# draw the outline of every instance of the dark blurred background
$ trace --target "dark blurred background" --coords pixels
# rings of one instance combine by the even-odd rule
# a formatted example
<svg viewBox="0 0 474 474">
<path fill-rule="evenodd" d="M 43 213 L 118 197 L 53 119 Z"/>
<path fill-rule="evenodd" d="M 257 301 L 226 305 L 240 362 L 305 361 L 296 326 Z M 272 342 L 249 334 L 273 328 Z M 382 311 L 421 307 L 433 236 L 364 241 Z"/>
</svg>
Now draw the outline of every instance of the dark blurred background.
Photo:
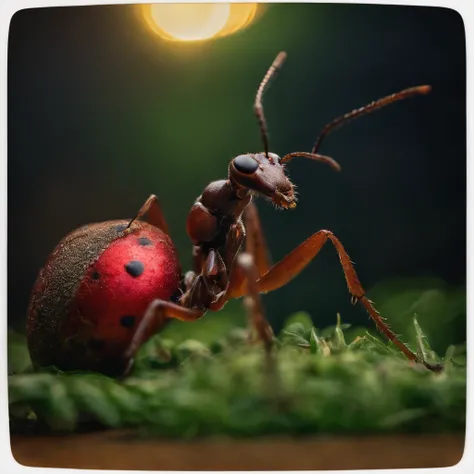
<svg viewBox="0 0 474 474">
<path fill-rule="evenodd" d="M 264 98 L 272 151 L 282 155 L 290 151 L 310 150 L 318 132 L 330 119 L 382 96 L 413 85 L 432 84 L 432 94 L 403 101 L 350 124 L 329 136 L 320 151 L 337 159 L 343 168 L 339 174 L 320 164 L 299 158 L 289 165 L 292 180 L 298 185 L 300 204 L 294 211 L 277 212 L 264 201 L 257 202 L 274 260 L 279 259 L 316 230 L 330 228 L 345 245 L 367 290 L 394 278 L 399 288 L 409 289 L 421 278 L 444 290 L 464 288 L 466 272 L 466 172 L 465 41 L 463 19 L 454 11 L 441 8 L 359 5 L 283 4 L 268 5 L 258 20 L 236 35 L 198 43 L 172 43 L 162 40 L 137 17 L 136 6 L 101 6 L 34 9 L 17 12 L 10 23 L 8 76 L 8 297 L 9 325 L 22 329 L 31 287 L 48 254 L 66 233 L 85 223 L 133 216 L 150 193 L 159 195 L 185 270 L 191 265 L 191 246 L 185 231 L 186 216 L 195 198 L 210 181 L 226 177 L 228 160 L 241 153 L 263 149 L 252 108 L 255 91 L 269 65 L 280 50 L 288 51 L 288 61 Z M 334 323 L 338 311 L 346 322 L 369 324 L 365 311 L 352 305 L 335 251 L 328 245 L 299 278 L 264 299 L 269 318 L 277 329 L 291 312 L 308 311 L 320 327 Z M 464 321 L 453 337 L 463 338 Z"/>
</svg>

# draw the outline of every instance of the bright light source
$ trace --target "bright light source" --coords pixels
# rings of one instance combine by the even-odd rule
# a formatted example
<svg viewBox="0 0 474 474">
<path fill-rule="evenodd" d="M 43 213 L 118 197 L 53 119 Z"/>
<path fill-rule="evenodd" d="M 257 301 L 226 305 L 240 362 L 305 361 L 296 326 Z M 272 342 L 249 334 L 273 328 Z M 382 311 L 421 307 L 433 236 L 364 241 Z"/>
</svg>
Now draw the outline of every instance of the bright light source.
<svg viewBox="0 0 474 474">
<path fill-rule="evenodd" d="M 144 16 L 148 24 L 154 31 L 165 39 L 179 41 L 198 41 L 231 34 L 245 27 L 254 19 L 257 9 L 257 4 L 196 3 L 192 4 L 178 4 L 160 4 L 142 5 Z"/>
</svg>

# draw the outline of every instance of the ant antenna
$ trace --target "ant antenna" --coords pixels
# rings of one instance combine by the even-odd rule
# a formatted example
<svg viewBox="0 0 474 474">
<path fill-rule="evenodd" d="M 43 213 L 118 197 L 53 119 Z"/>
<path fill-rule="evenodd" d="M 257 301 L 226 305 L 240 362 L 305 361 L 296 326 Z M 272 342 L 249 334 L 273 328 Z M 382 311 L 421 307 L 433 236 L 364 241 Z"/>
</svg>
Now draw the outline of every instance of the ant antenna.
<svg viewBox="0 0 474 474">
<path fill-rule="evenodd" d="M 275 59 L 264 77 L 258 88 L 254 104 L 254 111 L 257 117 L 259 123 L 260 131 L 264 146 L 265 155 L 268 159 L 269 146 L 268 141 L 268 132 L 262 104 L 262 97 L 265 89 L 271 79 L 281 67 L 287 56 L 286 52 L 280 52 Z"/>
<path fill-rule="evenodd" d="M 340 165 L 332 158 L 327 156 L 314 153 L 302 152 L 293 152 L 284 156 L 280 161 L 282 164 L 289 161 L 295 157 L 304 157 L 325 163 L 332 167 L 336 171 L 340 171 L 341 169 Z"/>
<path fill-rule="evenodd" d="M 427 85 L 422 85 L 405 89 L 397 93 L 393 94 L 372 102 L 365 106 L 354 110 L 342 116 L 337 118 L 325 126 L 314 144 L 312 151 L 313 154 L 317 152 L 324 138 L 332 131 L 351 120 L 370 113 L 380 108 L 400 100 L 416 95 L 429 93 L 431 90 L 431 86 Z"/>
</svg>

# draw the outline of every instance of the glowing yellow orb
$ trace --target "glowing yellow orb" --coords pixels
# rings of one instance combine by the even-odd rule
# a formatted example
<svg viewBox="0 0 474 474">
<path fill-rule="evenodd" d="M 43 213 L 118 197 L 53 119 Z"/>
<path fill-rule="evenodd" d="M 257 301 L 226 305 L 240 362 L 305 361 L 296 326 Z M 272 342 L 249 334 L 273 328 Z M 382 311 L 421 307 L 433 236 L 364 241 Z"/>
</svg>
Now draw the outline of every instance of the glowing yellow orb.
<svg viewBox="0 0 474 474">
<path fill-rule="evenodd" d="M 154 31 L 165 39 L 179 41 L 198 41 L 231 34 L 247 26 L 255 17 L 258 4 L 197 3 L 193 4 L 175 4 L 154 4 L 142 5 L 145 20 Z"/>
</svg>

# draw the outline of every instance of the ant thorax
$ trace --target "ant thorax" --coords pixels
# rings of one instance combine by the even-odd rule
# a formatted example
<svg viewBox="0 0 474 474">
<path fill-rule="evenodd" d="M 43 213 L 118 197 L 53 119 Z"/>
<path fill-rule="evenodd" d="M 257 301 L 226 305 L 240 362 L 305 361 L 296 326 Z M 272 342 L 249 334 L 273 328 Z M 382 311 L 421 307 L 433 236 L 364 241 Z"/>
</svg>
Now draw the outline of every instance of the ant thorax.
<svg viewBox="0 0 474 474">
<path fill-rule="evenodd" d="M 205 245 L 206 247 L 219 248 L 225 242 L 225 238 L 230 226 L 240 220 L 242 214 L 245 208 L 251 200 L 251 195 L 249 191 L 236 189 L 230 180 L 219 180 L 209 184 L 195 202 L 187 218 L 187 231 L 194 245 Z"/>
</svg>

